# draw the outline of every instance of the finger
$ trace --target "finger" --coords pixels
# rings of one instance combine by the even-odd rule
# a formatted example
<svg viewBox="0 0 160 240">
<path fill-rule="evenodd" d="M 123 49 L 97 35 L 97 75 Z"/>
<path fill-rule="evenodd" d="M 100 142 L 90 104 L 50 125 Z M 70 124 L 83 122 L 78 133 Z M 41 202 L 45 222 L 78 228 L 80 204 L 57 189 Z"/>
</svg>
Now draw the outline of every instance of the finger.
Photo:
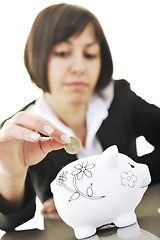
<svg viewBox="0 0 160 240">
<path fill-rule="evenodd" d="M 52 196 L 51 198 L 50 198 L 44 202 L 43 201 L 43 206 L 46 207 L 53 205 L 55 206 L 55 204 Z"/>
<path fill-rule="evenodd" d="M 25 140 L 31 142 L 35 142 L 39 140 L 41 136 L 40 135 L 40 134 L 29 129 L 27 129 L 23 127 L 16 125 L 7 125 L 9 126 L 5 126 L 1 129 L 0 136 L 0 141 L 6 141 L 14 139 Z"/>
<path fill-rule="evenodd" d="M 56 209 L 55 204 L 53 198 L 51 198 L 47 200 L 43 203 L 43 207 L 42 212 L 49 212 L 56 211 Z"/>
<path fill-rule="evenodd" d="M 51 151 L 56 150 L 58 150 L 64 148 L 64 144 L 60 143 L 53 139 L 48 137 L 49 138 L 42 138 L 42 136 L 39 140 L 40 147 L 43 152 L 45 155 Z"/>
<path fill-rule="evenodd" d="M 41 214 L 46 218 L 48 218 L 55 219 L 55 218 L 59 219 L 60 217 L 56 209 L 54 208 L 53 210 L 50 206 L 50 208 L 44 208 L 41 210 Z"/>
<path fill-rule="evenodd" d="M 64 148 L 64 144 L 60 143 L 53 139 L 49 137 L 45 138 L 41 137 L 40 134 L 20 126 L 14 125 L 9 125 L 0 130 L 0 142 L 4 141 L 8 141 L 13 139 L 24 140 L 28 141 L 29 142 L 39 142 L 41 149 L 45 155 L 49 152 L 53 150 L 58 150 Z"/>
<path fill-rule="evenodd" d="M 49 219 L 58 219 L 56 220 L 61 219 L 59 215 L 57 214 L 59 213 L 43 213 L 45 214 L 40 213 L 42 214 L 44 218 Z"/>
<path fill-rule="evenodd" d="M 53 206 L 47 207 L 45 205 L 41 211 L 41 213 L 56 213 L 57 211 L 55 207 Z"/>
<path fill-rule="evenodd" d="M 5 124 L 13 124 L 18 125 L 36 132 L 38 132 L 51 137 L 57 141 L 63 144 L 70 142 L 70 138 L 62 131 L 52 124 L 46 120 L 36 115 L 26 112 L 19 112 L 19 113 L 15 115 L 12 119 L 8 120 L 9 121 Z"/>
<path fill-rule="evenodd" d="M 42 151 L 45 155 L 49 152 L 53 150 L 58 150 L 63 148 L 64 146 L 64 144 L 60 143 L 53 139 L 49 137 L 45 138 L 41 137 L 40 134 L 37 133 L 28 129 L 15 125 L 9 125 L 5 127 L 5 131 L 4 129 L 0 131 L 0 142 L 4 141 L 8 141 L 13 139 L 24 140 L 30 142 L 39 142 L 40 147 Z M 33 145 L 33 149 L 34 151 L 34 147 Z"/>
</svg>

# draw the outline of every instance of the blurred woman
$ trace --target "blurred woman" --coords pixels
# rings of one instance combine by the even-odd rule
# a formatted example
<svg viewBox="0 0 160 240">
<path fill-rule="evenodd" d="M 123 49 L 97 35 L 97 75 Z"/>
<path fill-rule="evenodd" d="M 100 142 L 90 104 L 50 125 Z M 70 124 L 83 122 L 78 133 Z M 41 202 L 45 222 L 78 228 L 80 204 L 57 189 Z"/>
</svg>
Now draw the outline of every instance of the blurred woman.
<svg viewBox="0 0 160 240">
<path fill-rule="evenodd" d="M 78 6 L 67 4 L 58 4 L 48 7 L 39 13 L 34 22 L 26 44 L 24 57 L 26 68 L 32 81 L 44 91 L 42 97 L 30 103 L 19 112 L 1 124 L 0 135 L 0 215 L 0 228 L 7 231 L 16 227 L 34 216 L 36 194 L 43 204 L 42 214 L 46 217 L 59 218 L 50 189 L 50 184 L 63 166 L 76 159 L 100 153 L 110 145 L 117 145 L 120 152 L 127 155 L 137 162 L 145 163 L 149 166 L 152 178 L 152 183 L 158 182 L 160 178 L 159 150 L 160 142 L 160 135 L 158 130 L 160 126 L 160 112 L 159 108 L 146 102 L 130 90 L 129 82 L 122 80 L 113 80 L 112 76 L 113 70 L 112 58 L 108 44 L 102 29 L 96 17 L 88 10 Z M 136 138 L 143 135 L 156 149 L 150 154 L 138 158 L 136 150 Z M 64 145 L 70 141 L 70 136 L 76 136 L 82 141 L 82 150 L 76 155 L 70 155 L 64 151 Z"/>
</svg>

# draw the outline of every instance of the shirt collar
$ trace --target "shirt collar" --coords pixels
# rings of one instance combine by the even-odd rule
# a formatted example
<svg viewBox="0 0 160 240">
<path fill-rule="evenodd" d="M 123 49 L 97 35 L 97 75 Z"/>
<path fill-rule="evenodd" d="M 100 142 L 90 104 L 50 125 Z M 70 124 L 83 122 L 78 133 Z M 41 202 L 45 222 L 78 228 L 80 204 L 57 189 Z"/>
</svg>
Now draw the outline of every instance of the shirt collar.
<svg viewBox="0 0 160 240">
<path fill-rule="evenodd" d="M 86 145 L 89 145 L 93 140 L 104 119 L 106 119 L 108 116 L 108 110 L 110 106 L 113 99 L 114 93 L 114 84 L 112 81 L 111 84 L 104 89 L 101 93 L 100 95 L 95 94 L 93 95 L 92 96 L 89 101 L 88 106 L 86 118 L 87 126 L 87 134 Z"/>
<path fill-rule="evenodd" d="M 87 132 L 86 147 L 90 145 L 93 141 L 95 136 L 103 121 L 108 115 L 108 110 L 110 106 L 114 96 L 114 82 L 111 82 L 109 86 L 108 86 L 102 91 L 100 95 L 95 94 L 89 99 L 86 117 L 87 128 Z M 72 130 L 72 129 L 66 126 L 54 113 L 48 104 L 43 94 L 36 102 L 34 106 L 33 107 L 33 112 L 41 117 L 46 119 L 52 123 L 57 127 L 63 131 L 68 135 L 70 136 L 74 136 L 75 135 Z"/>
</svg>

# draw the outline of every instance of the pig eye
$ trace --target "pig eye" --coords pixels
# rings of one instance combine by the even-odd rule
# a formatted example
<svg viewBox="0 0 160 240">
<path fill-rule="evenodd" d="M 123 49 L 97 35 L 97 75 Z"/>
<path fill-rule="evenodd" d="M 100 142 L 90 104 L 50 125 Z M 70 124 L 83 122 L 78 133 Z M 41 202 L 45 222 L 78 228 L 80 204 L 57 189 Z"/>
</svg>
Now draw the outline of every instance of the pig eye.
<svg viewBox="0 0 160 240">
<path fill-rule="evenodd" d="M 135 168 L 135 166 L 129 163 L 128 164 L 132 167 L 130 168 Z"/>
</svg>

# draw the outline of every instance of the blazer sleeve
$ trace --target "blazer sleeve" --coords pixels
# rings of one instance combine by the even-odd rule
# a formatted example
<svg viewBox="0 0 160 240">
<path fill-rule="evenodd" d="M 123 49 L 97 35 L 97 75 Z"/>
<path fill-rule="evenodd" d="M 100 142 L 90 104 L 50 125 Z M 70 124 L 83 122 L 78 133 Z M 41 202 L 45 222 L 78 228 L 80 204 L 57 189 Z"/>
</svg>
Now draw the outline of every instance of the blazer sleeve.
<svg viewBox="0 0 160 240">
<path fill-rule="evenodd" d="M 5 231 L 9 231 L 14 229 L 18 226 L 33 218 L 35 213 L 36 206 L 35 202 L 36 194 L 32 183 L 31 178 L 29 171 L 28 171 L 25 188 L 25 195 L 24 200 L 22 204 L 19 208 L 15 209 L 14 210 L 14 211 L 8 214 L 5 214 L 1 208 L 0 215 L 0 229 Z M 35 99 L 34 101 L 30 103 L 21 110 L 22 111 L 24 111 L 30 105 L 35 103 Z M 2 128 L 7 119 L 0 124 L 0 129 Z M 11 118 L 10 116 L 8 119 Z"/>
<path fill-rule="evenodd" d="M 147 164 L 150 170 L 151 175 L 152 179 L 152 183 L 160 182 L 160 108 L 154 105 L 147 102 L 138 96 L 133 92 L 131 90 L 131 103 L 132 101 L 131 108 L 131 112 L 133 119 L 133 125 L 135 129 L 136 137 L 140 136 L 144 136 L 147 141 L 154 147 L 154 149 L 151 153 L 143 155 L 144 156 L 139 157 L 139 162 L 141 162 Z"/>
<path fill-rule="evenodd" d="M 18 226 L 29 220 L 34 217 L 36 207 L 35 202 L 35 197 L 36 197 L 35 193 L 31 180 L 30 174 L 28 173 L 26 180 L 25 191 L 25 195 L 24 200 L 21 206 L 17 208 L 13 211 L 8 214 L 3 213 L 3 210 L 1 210 L 0 215 L 0 229 L 5 231 L 9 231 L 14 229 Z"/>
<path fill-rule="evenodd" d="M 133 92 L 131 92 L 132 102 L 131 107 L 132 105 L 132 112 L 134 124 L 135 129 L 137 136 L 144 136 L 148 142 L 152 144 L 154 147 L 159 146 L 160 146 L 160 108 L 154 105 L 155 104 L 150 104 L 138 96 Z"/>
</svg>

